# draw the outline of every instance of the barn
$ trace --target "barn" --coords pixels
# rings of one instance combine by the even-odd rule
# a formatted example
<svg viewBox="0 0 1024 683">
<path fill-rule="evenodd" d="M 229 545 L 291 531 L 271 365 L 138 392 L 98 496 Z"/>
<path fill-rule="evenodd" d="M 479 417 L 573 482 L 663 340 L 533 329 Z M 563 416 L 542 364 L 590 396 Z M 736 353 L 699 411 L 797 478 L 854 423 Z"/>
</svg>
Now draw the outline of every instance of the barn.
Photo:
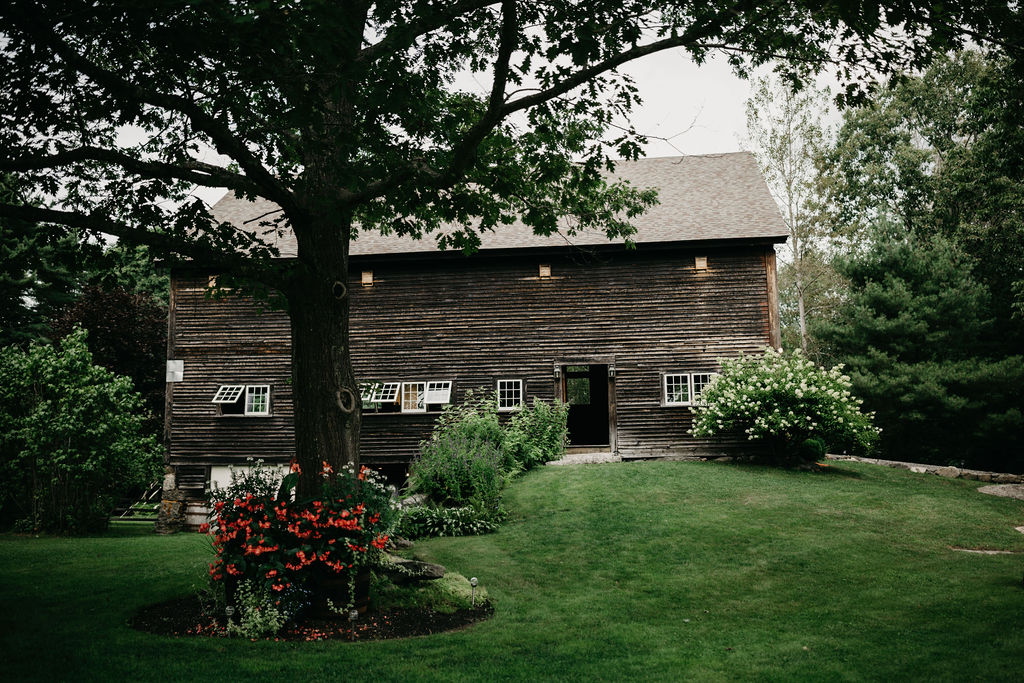
<svg viewBox="0 0 1024 683">
<path fill-rule="evenodd" d="M 525 400 L 569 400 L 569 436 L 575 449 L 633 459 L 724 454 L 742 445 L 738 442 L 701 440 L 690 436 L 691 407 L 723 358 L 780 344 L 775 247 L 788 233 L 752 155 L 742 153 L 619 161 L 616 175 L 640 187 L 658 188 L 660 203 L 636 220 L 635 246 L 609 241 L 602 232 L 537 236 L 520 224 L 483 235 L 481 250 L 471 255 L 438 249 L 433 241 L 362 232 L 350 248 L 351 350 L 356 375 L 364 387 L 361 450 L 362 462 L 394 472 L 404 471 L 443 408 L 472 390 L 496 393 L 500 412 L 513 411 Z M 213 483 L 227 481 L 227 467 L 252 457 L 285 464 L 294 453 L 288 317 L 243 297 L 210 298 L 206 293 L 215 274 L 195 264 L 172 269 L 170 298 L 166 435 L 178 487 L 198 496 Z M 215 205 L 215 215 L 244 229 L 275 207 L 229 195 Z M 295 241 L 286 233 L 275 237 L 282 258 L 295 257 Z"/>
</svg>

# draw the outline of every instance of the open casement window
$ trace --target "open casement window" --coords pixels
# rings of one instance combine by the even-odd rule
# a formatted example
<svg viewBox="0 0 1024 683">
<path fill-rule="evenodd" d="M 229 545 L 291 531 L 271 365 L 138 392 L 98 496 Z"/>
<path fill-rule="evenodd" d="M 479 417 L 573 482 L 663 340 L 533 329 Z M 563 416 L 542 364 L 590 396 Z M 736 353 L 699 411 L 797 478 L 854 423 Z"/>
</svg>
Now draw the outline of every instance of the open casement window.
<svg viewBox="0 0 1024 683">
<path fill-rule="evenodd" d="M 399 402 L 401 386 L 401 382 L 374 382 L 360 386 L 363 399 L 363 408 L 371 412 L 398 412 L 400 408 Z"/>
<path fill-rule="evenodd" d="M 218 407 L 220 415 L 270 416 L 270 385 L 223 385 L 218 388 L 212 401 Z"/>
<path fill-rule="evenodd" d="M 426 412 L 426 402 L 425 404 L 426 382 L 404 382 L 402 385 L 401 409 L 403 413 L 416 412 Z"/>
<path fill-rule="evenodd" d="M 663 404 L 669 406 L 686 406 L 691 404 L 692 392 L 689 374 L 675 373 L 666 373 L 663 377 Z"/>
<path fill-rule="evenodd" d="M 426 385 L 425 403 L 429 405 L 434 405 L 447 404 L 451 402 L 452 381 L 428 381 Z"/>
<path fill-rule="evenodd" d="M 497 382 L 497 396 L 498 410 L 502 412 L 509 411 L 518 410 L 521 406 L 523 402 L 523 381 L 518 379 L 499 379 Z"/>
</svg>

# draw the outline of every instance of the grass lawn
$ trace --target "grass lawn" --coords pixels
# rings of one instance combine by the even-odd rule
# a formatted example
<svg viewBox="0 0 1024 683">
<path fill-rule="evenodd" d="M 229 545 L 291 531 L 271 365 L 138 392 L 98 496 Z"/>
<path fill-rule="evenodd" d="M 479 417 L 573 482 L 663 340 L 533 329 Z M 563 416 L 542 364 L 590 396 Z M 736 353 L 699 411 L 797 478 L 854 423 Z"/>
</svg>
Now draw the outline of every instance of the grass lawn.
<svg viewBox="0 0 1024 683">
<path fill-rule="evenodd" d="M 508 679 L 649 680 L 1020 679 L 1024 653 L 1024 555 L 983 555 L 950 551 L 950 546 L 1024 551 L 1024 502 L 975 493 L 979 484 L 854 463 L 834 464 L 827 473 L 793 472 L 726 464 L 653 462 L 546 468 L 520 479 L 505 496 L 513 517 L 496 535 L 421 541 L 418 552 L 466 575 L 477 575 L 496 601 L 495 618 L 463 631 L 402 641 L 286 643 L 159 637 L 130 630 L 124 622 L 137 607 L 179 595 L 204 581 L 209 544 L 199 535 L 159 537 L 125 525 L 101 537 L 80 539 L 0 537 L 0 663 L 3 679 L 196 680 L 503 680 Z"/>
</svg>

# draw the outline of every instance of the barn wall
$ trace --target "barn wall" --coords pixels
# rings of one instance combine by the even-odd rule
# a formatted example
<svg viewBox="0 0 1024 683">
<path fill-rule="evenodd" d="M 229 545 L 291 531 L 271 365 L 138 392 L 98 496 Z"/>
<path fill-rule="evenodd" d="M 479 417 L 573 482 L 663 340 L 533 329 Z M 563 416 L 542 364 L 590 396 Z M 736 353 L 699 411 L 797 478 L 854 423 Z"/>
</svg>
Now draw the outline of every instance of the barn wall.
<svg viewBox="0 0 1024 683">
<path fill-rule="evenodd" d="M 617 424 L 616 445 L 623 458 L 681 455 L 728 448 L 730 444 L 704 442 L 686 435 L 692 421 L 687 407 L 661 407 L 661 373 L 714 371 L 719 357 L 760 350 L 770 340 L 767 246 L 699 251 L 709 259 L 706 271 L 696 271 L 693 251 L 661 250 L 642 244 L 635 252 L 599 255 L 525 256 L 498 259 L 479 257 L 431 262 L 354 260 L 352 266 L 352 352 L 357 378 L 367 381 L 454 380 L 454 399 L 474 388 L 494 389 L 497 378 L 524 379 L 526 395 L 550 400 L 558 390 L 553 368 L 558 362 L 599 358 L 616 368 L 612 388 Z M 174 386 L 170 446 L 172 464 L 210 464 L 244 460 L 247 456 L 286 460 L 292 452 L 289 327 L 282 312 L 258 312 L 249 302 L 235 298 L 212 300 L 205 297 L 206 276 L 179 274 L 174 278 L 175 324 L 172 353 L 185 362 L 184 380 Z M 414 456 L 437 414 L 366 414 L 363 421 L 362 456 L 369 463 L 405 462 Z M 268 418 L 219 417 L 210 401 L 219 384 L 271 383 L 273 415 Z M 362 270 L 373 270 L 373 287 L 359 285 Z M 551 264 L 552 278 L 538 278 L 538 264 Z"/>
</svg>

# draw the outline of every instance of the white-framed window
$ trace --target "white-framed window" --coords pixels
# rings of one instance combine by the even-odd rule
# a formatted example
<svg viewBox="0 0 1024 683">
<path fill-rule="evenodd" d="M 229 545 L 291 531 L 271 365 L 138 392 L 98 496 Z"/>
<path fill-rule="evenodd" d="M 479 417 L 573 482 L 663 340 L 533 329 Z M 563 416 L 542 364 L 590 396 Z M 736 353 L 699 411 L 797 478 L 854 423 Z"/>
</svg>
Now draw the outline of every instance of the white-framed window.
<svg viewBox="0 0 1024 683">
<path fill-rule="evenodd" d="M 245 415 L 269 415 L 270 411 L 270 385 L 252 385 L 246 387 L 246 396 Z"/>
<path fill-rule="evenodd" d="M 690 375 L 681 373 L 666 373 L 663 377 L 663 401 L 664 405 L 672 406 L 679 405 L 683 406 L 690 405 L 692 393 L 690 382 Z"/>
<path fill-rule="evenodd" d="M 715 377 L 716 373 L 694 373 L 691 375 L 692 397 L 693 403 L 698 404 L 702 403 L 701 398 L 701 394 L 703 390 L 712 380 Z"/>
<path fill-rule="evenodd" d="M 270 385 L 221 385 L 216 392 L 211 402 L 218 405 L 220 415 L 270 416 Z"/>
<path fill-rule="evenodd" d="M 245 385 L 221 385 L 218 389 L 211 403 L 220 404 L 227 404 L 236 402 L 245 390 Z"/>
<path fill-rule="evenodd" d="M 430 381 L 426 383 L 426 393 L 424 402 L 427 404 L 446 404 L 451 402 L 452 381 Z"/>
<path fill-rule="evenodd" d="M 375 403 L 394 403 L 397 399 L 400 386 L 400 382 L 386 382 L 373 385 L 373 390 L 370 398 L 370 402 Z"/>
<path fill-rule="evenodd" d="M 414 412 L 427 412 L 425 399 L 426 387 L 426 382 L 404 382 L 402 385 L 401 409 L 403 413 Z"/>
<path fill-rule="evenodd" d="M 497 399 L 499 411 L 511 411 L 519 409 L 523 402 L 523 381 L 519 379 L 499 379 L 497 382 Z"/>
<path fill-rule="evenodd" d="M 666 373 L 663 375 L 662 398 L 663 406 L 688 406 L 701 404 L 700 396 L 703 390 L 713 379 L 718 373 Z"/>
</svg>

